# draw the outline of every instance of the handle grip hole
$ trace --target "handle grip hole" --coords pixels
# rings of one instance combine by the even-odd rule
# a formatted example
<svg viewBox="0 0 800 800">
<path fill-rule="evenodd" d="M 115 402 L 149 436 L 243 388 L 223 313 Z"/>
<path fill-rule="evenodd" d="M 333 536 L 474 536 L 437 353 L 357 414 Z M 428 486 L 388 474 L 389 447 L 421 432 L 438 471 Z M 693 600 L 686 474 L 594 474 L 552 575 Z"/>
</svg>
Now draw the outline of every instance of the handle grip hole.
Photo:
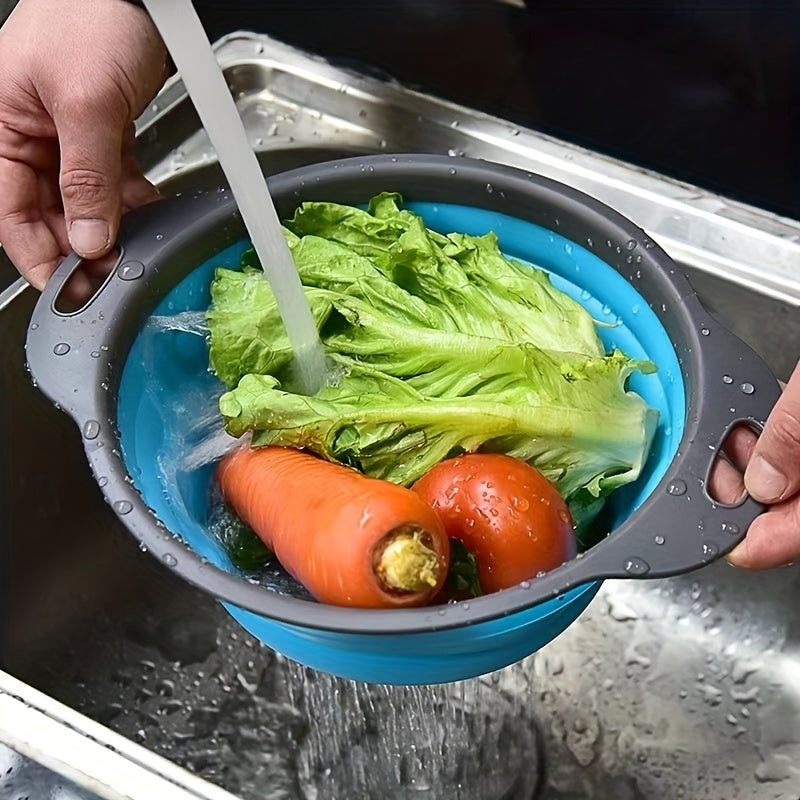
<svg viewBox="0 0 800 800">
<path fill-rule="evenodd" d="M 740 505 L 747 497 L 744 482 L 744 473 L 760 431 L 751 422 L 741 421 L 735 423 L 727 430 L 710 466 L 706 483 L 706 489 L 710 498 L 719 505 L 731 507 Z"/>
<path fill-rule="evenodd" d="M 120 259 L 120 250 L 116 248 L 103 257 L 91 260 L 85 259 L 78 261 L 75 267 L 63 283 L 53 301 L 52 307 L 55 312 L 64 316 L 69 316 L 79 314 L 90 305 L 102 289 L 114 271 Z"/>
</svg>

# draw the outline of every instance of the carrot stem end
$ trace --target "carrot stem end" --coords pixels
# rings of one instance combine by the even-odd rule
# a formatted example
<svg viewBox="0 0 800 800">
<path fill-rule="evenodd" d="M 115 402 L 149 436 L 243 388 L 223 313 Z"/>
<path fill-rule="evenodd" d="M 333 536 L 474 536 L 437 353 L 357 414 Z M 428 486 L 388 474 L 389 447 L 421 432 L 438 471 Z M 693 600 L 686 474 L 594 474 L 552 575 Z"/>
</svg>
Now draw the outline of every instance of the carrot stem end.
<svg viewBox="0 0 800 800">
<path fill-rule="evenodd" d="M 394 531 L 385 538 L 377 556 L 375 570 L 383 585 L 390 591 L 410 592 L 417 593 L 428 591 L 438 584 L 442 566 L 439 556 L 431 547 L 431 537 L 423 531 L 404 528 Z"/>
</svg>

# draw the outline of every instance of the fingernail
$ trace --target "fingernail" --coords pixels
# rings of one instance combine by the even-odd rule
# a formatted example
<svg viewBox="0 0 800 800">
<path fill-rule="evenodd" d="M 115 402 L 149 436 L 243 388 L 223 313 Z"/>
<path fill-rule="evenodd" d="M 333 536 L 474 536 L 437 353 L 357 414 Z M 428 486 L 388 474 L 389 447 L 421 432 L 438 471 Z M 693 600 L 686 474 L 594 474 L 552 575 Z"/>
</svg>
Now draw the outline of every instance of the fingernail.
<svg viewBox="0 0 800 800">
<path fill-rule="evenodd" d="M 108 223 L 103 220 L 95 219 L 84 219 L 71 222 L 69 229 L 69 243 L 77 254 L 86 257 L 91 257 L 105 251 L 109 245 L 110 235 Z"/>
<path fill-rule="evenodd" d="M 745 483 L 748 490 L 756 499 L 765 502 L 772 502 L 779 501 L 784 495 L 788 488 L 788 479 L 784 475 L 762 456 L 755 456 L 748 465 L 745 475 Z"/>
<path fill-rule="evenodd" d="M 732 566 L 741 567 L 745 565 L 747 561 L 747 543 L 744 541 L 739 544 L 726 555 L 726 559 Z"/>
</svg>

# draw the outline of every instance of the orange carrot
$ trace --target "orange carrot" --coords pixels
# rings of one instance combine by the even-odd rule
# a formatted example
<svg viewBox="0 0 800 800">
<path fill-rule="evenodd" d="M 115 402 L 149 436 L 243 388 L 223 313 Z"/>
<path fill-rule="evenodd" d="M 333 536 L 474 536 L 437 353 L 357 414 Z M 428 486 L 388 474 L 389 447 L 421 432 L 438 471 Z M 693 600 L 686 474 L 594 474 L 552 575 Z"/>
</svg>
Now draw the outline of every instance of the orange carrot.
<svg viewBox="0 0 800 800">
<path fill-rule="evenodd" d="M 273 552 L 284 568 L 319 601 L 336 605 L 367 608 L 403 607 L 424 605 L 436 595 L 445 580 L 449 558 L 449 541 L 435 512 L 415 492 L 389 482 L 368 477 L 352 469 L 325 461 L 310 454 L 287 447 L 239 448 L 220 461 L 216 474 L 223 496 L 240 518 L 249 525 Z"/>
</svg>

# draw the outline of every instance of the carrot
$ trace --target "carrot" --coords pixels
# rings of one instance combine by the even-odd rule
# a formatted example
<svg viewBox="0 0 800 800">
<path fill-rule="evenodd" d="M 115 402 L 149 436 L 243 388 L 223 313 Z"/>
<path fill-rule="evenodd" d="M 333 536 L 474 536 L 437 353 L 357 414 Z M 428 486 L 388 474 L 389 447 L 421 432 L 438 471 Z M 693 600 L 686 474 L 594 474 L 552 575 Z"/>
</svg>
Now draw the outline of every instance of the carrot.
<svg viewBox="0 0 800 800">
<path fill-rule="evenodd" d="M 436 514 L 416 493 L 399 485 L 366 476 L 350 468 L 324 461 L 313 455 L 289 447 L 240 448 L 227 455 L 217 466 L 216 477 L 226 502 L 262 539 L 287 571 L 319 601 L 342 606 L 373 608 L 418 606 L 426 604 L 438 593 L 446 577 L 449 558 L 449 541 Z"/>
</svg>

